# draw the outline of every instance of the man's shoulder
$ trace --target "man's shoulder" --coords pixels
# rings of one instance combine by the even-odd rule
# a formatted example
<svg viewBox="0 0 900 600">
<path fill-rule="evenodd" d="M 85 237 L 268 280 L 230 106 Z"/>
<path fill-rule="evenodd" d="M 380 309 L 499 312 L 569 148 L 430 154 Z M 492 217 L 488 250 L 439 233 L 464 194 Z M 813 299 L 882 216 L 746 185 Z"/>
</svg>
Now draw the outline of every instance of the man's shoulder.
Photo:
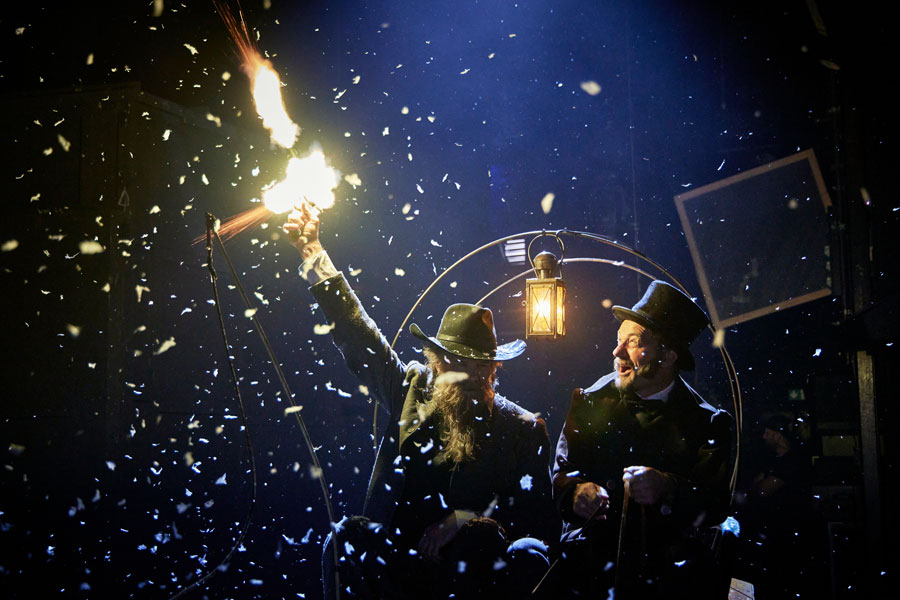
<svg viewBox="0 0 900 600">
<path fill-rule="evenodd" d="M 692 387 L 679 375 L 676 379 L 675 386 L 670 397 L 674 397 L 693 404 L 700 410 L 715 414 L 722 413 L 723 416 L 728 415 L 727 411 L 716 408 L 710 404 Z"/>
<path fill-rule="evenodd" d="M 528 428 L 532 428 L 536 426 L 546 428 L 544 420 L 532 412 L 498 394 L 494 397 L 495 418 L 501 422 L 511 427 L 518 425 Z"/>
<path fill-rule="evenodd" d="M 670 397 L 670 401 L 674 399 L 677 403 L 678 413 L 683 422 L 701 424 L 705 427 L 711 427 L 713 431 L 718 432 L 723 435 L 731 429 L 733 422 L 731 414 L 726 410 L 715 407 L 703 399 L 703 397 L 680 377 L 676 381 L 676 385 Z"/>
</svg>

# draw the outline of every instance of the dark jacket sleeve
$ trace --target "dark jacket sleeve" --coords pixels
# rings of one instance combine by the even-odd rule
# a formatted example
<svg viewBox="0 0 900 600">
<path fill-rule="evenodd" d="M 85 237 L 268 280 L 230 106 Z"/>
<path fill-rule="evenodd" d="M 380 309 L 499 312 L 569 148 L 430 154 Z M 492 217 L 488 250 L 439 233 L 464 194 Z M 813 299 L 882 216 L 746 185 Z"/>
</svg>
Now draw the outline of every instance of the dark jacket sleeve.
<svg viewBox="0 0 900 600">
<path fill-rule="evenodd" d="M 552 474 L 553 496 L 557 509 L 564 520 L 571 523 L 583 521 L 573 512 L 573 497 L 575 489 L 579 484 L 591 481 L 589 475 L 574 466 L 585 467 L 590 462 L 584 459 L 579 459 L 580 447 L 580 432 L 577 424 L 587 422 L 586 418 L 582 416 L 586 409 L 585 405 L 586 399 L 583 390 L 579 388 L 573 392 L 568 415 L 558 441 Z"/>
<path fill-rule="evenodd" d="M 698 445 L 693 465 L 689 473 L 669 473 L 677 483 L 677 490 L 672 508 L 672 516 L 682 527 L 697 526 L 711 526 L 721 523 L 728 515 L 730 507 L 730 489 L 729 480 L 731 461 L 731 440 L 732 418 L 725 410 L 714 410 L 709 413 L 708 422 L 705 428 L 704 442 Z"/>
<path fill-rule="evenodd" d="M 342 273 L 319 282 L 310 288 L 329 322 L 334 324 L 332 332 L 333 340 L 351 370 L 368 389 L 370 394 L 393 416 L 400 413 L 406 390 L 406 367 L 389 344 L 374 322 L 366 313 L 361 303 Z"/>
</svg>

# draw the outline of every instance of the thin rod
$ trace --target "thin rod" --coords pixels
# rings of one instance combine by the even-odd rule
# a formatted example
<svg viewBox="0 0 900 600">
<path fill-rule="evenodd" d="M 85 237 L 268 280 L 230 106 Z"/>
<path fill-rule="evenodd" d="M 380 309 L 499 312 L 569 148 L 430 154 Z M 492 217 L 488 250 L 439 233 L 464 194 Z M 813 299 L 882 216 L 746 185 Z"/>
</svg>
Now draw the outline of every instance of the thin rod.
<svg viewBox="0 0 900 600">
<path fill-rule="evenodd" d="M 220 248 L 246 306 L 253 314 L 251 318 L 258 333 L 271 363 L 274 367 L 286 398 L 292 408 L 298 408 L 293 399 L 293 395 L 272 347 L 264 330 L 256 315 L 256 308 L 249 299 L 241 283 L 237 272 L 227 253 L 224 244 L 216 231 L 212 230 Z M 338 566 L 339 558 L 336 539 L 337 535 L 334 516 L 324 472 L 318 459 L 316 451 L 307 427 L 298 409 L 293 412 L 297 423 L 300 428 L 310 454 L 315 470 L 315 477 L 319 481 L 329 520 L 329 528 L 332 533 L 332 547 L 334 551 L 336 592 L 340 599 L 340 586 Z"/>
<path fill-rule="evenodd" d="M 257 474 L 254 449 L 247 424 L 246 413 L 234 365 L 231 357 L 230 348 L 220 303 L 217 283 L 218 276 L 214 266 L 213 255 L 212 235 L 215 219 L 207 215 L 206 241 L 207 265 L 212 285 L 219 327 L 231 376 L 232 383 L 239 406 L 244 431 L 246 438 L 252 483 L 250 503 L 244 523 L 233 545 L 219 563 L 200 577 L 170 596 L 169 600 L 174 600 L 202 584 L 218 571 L 219 567 L 227 563 L 240 545 L 245 537 L 250 525 L 257 500 Z"/>
</svg>

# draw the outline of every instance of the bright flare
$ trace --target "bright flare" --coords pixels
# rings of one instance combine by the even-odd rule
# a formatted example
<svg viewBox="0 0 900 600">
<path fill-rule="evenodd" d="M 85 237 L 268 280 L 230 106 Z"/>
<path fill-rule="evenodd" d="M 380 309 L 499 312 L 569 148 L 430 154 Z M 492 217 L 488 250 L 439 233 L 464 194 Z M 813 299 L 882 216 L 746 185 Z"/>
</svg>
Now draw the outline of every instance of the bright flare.
<svg viewBox="0 0 900 600">
<path fill-rule="evenodd" d="M 253 58 L 253 65 L 248 65 L 251 75 L 254 102 L 258 113 L 263 121 L 263 126 L 270 131 L 271 141 L 285 148 L 291 148 L 295 143 L 299 134 L 299 127 L 288 116 L 281 94 L 281 83 L 278 75 L 267 61 L 257 54 Z"/>
<path fill-rule="evenodd" d="M 263 191 L 263 200 L 267 208 L 274 213 L 284 213 L 289 211 L 301 200 L 305 199 L 320 210 L 332 207 L 335 201 L 334 190 L 340 182 L 340 174 L 326 164 L 324 154 L 317 150 L 304 158 L 291 158 L 288 163 L 285 178 Z"/>
</svg>

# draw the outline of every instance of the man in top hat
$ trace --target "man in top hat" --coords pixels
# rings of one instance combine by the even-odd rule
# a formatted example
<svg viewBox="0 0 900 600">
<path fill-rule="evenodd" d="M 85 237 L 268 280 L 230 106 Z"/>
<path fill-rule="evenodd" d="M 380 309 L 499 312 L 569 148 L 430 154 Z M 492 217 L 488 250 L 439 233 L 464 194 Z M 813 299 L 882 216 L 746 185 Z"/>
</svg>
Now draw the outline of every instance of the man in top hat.
<svg viewBox="0 0 900 600">
<path fill-rule="evenodd" d="M 653 281 L 640 301 L 630 309 L 615 305 L 612 310 L 620 325 L 614 351 L 614 370 L 585 390 L 575 390 L 557 449 L 553 475 L 554 497 L 565 524 L 559 568 L 554 581 L 571 596 L 606 598 L 613 588 L 615 599 L 726 597 L 729 580 L 716 572 L 710 546 L 711 528 L 725 520 L 730 501 L 731 416 L 705 402 L 679 375 L 680 370 L 694 370 L 694 361 L 688 346 L 708 324 L 708 316 L 687 295 L 663 281 Z"/>
<path fill-rule="evenodd" d="M 559 540 L 560 524 L 553 502 L 550 480 L 550 442 L 544 421 L 495 392 L 498 365 L 523 353 L 526 344 L 519 340 L 501 345 L 497 343 L 491 310 L 470 304 L 453 304 L 445 311 L 436 335 L 429 336 L 413 323 L 409 331 L 423 342 L 424 363 L 403 363 L 365 311 L 343 274 L 335 269 L 318 239 L 319 220 L 305 203 L 289 217 L 284 227 L 304 259 L 301 272 L 329 322 L 334 322 L 333 339 L 348 365 L 388 413 L 389 423 L 379 446 L 362 516 L 343 519 L 337 528 L 342 595 L 357 598 L 429 598 L 522 597 L 536 585 L 548 566 L 546 543 Z M 326 598 L 334 597 L 333 552 L 326 542 L 322 559 Z"/>
</svg>

